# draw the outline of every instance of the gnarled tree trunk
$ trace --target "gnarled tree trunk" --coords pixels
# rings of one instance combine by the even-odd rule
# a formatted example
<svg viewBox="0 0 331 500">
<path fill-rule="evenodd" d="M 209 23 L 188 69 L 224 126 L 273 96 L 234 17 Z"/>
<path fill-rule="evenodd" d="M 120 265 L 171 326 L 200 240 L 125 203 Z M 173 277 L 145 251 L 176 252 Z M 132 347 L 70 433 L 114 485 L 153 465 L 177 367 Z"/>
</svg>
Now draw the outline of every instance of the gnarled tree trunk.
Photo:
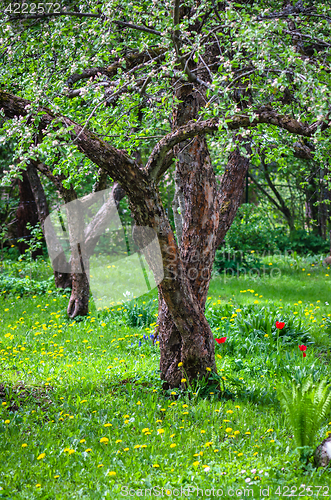
<svg viewBox="0 0 331 500">
<path fill-rule="evenodd" d="M 162 287 L 159 287 L 159 305 L 158 328 L 161 356 L 160 360 L 161 378 L 165 381 L 164 386 L 169 387 L 179 386 L 182 378 L 194 379 L 206 375 L 206 367 L 216 370 L 214 351 L 214 340 L 212 332 L 204 314 L 205 306 L 216 248 L 216 237 L 219 220 L 219 212 L 216 181 L 205 136 L 198 136 L 177 145 L 174 151 L 177 157 L 175 177 L 177 203 L 173 205 L 180 207 L 180 213 L 175 214 L 176 228 L 179 247 L 178 257 L 188 280 L 200 318 L 200 328 L 196 324 L 188 336 L 183 337 L 175 323 L 172 308 L 166 300 L 162 292 Z M 181 101 L 174 116 L 174 129 L 197 117 L 201 102 L 200 94 L 191 83 L 178 85 L 177 96 Z M 172 262 L 172 273 L 178 273 L 178 262 Z M 178 367 L 179 362 L 184 365 Z"/>
</svg>

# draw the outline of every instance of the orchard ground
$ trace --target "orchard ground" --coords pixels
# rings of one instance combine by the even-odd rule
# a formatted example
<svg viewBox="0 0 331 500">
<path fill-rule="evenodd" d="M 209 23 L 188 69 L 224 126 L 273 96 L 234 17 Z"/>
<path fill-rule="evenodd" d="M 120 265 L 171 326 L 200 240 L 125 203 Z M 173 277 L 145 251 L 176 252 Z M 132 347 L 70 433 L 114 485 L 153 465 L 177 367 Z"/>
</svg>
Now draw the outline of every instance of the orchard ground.
<svg viewBox="0 0 331 500">
<path fill-rule="evenodd" d="M 263 259 L 268 272 L 260 278 L 217 275 L 212 279 L 206 313 L 216 338 L 227 337 L 226 343 L 215 343 L 217 366 L 221 378 L 208 385 L 201 382 L 192 387 L 165 391 L 159 378 L 159 349 L 154 337 L 157 314 L 156 290 L 132 302 L 100 310 L 92 302 L 90 316 L 72 321 L 66 315 L 68 295 L 53 288 L 33 294 L 33 273 L 44 279 L 51 271 L 44 262 L 34 266 L 32 274 L 23 264 L 5 262 L 4 271 L 12 276 L 12 283 L 20 278 L 25 284 L 20 295 L 12 288 L 1 294 L 0 357 L 1 382 L 0 389 L 0 431 L 1 435 L 0 498 L 23 499 L 92 499 L 138 497 L 176 497 L 175 489 L 182 488 L 182 498 L 217 498 L 245 498 L 279 498 L 292 492 L 302 498 L 328 498 L 331 493 L 330 471 L 302 464 L 292 442 L 292 434 L 279 407 L 276 388 L 294 376 L 298 379 L 310 373 L 317 379 L 330 379 L 331 316 L 331 279 L 319 256 L 302 259 L 271 257 Z M 319 444 L 331 431 L 331 414 L 323 425 L 312 446 Z M 305 359 L 298 347 L 301 343 L 307 345 Z M 286 322 L 281 334 L 274 321 Z M 279 269 L 271 277 L 270 268 Z"/>
</svg>

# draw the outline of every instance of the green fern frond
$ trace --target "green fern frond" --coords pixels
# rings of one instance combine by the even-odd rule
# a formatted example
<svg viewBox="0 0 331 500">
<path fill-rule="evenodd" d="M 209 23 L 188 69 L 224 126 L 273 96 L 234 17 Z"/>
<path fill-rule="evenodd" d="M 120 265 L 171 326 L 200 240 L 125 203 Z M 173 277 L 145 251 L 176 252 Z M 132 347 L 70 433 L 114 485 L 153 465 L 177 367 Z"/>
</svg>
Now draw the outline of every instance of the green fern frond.
<svg viewBox="0 0 331 500">
<path fill-rule="evenodd" d="M 331 404 L 331 386 L 324 380 L 314 385 L 312 375 L 298 383 L 292 380 L 289 387 L 283 386 L 279 386 L 277 390 L 280 403 L 285 412 L 288 423 L 292 430 L 295 443 L 297 447 L 311 446 L 315 439 L 320 426 L 330 410 Z"/>
</svg>

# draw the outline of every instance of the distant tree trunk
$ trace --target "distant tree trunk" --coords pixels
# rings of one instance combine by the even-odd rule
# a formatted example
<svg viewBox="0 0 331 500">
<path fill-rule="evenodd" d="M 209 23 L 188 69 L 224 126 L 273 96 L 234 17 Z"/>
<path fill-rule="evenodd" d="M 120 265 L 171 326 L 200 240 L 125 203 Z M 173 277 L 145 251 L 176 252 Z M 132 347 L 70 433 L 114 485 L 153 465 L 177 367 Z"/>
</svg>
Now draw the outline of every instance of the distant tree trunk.
<svg viewBox="0 0 331 500">
<path fill-rule="evenodd" d="M 69 235 L 71 251 L 71 256 L 70 261 L 72 273 L 72 289 L 67 311 L 69 317 L 74 318 L 79 315 L 84 316 L 88 314 L 89 294 L 89 262 L 95 247 L 99 240 L 100 236 L 109 224 L 109 220 L 113 220 L 114 214 L 117 210 L 120 200 L 124 197 L 125 193 L 119 184 L 115 183 L 113 186 L 111 195 L 86 227 L 84 221 L 83 213 L 92 198 L 88 194 L 85 199 L 75 200 L 75 203 L 68 213 L 69 227 Z M 104 183 L 97 186 L 104 188 Z"/>
<path fill-rule="evenodd" d="M 18 180 L 20 202 L 16 212 L 17 222 L 17 238 L 24 238 L 26 242 L 18 242 L 18 247 L 21 254 L 24 254 L 25 250 L 28 249 L 28 242 L 31 237 L 31 233 L 27 226 L 28 222 L 32 226 L 36 226 L 39 221 L 38 216 L 37 208 L 32 190 L 30 184 L 28 176 L 26 171 L 21 171 L 22 180 Z M 32 258 L 35 259 L 39 255 L 43 255 L 42 249 L 37 249 L 32 254 Z"/>
<path fill-rule="evenodd" d="M 88 314 L 89 306 L 89 270 L 86 265 L 87 261 L 85 249 L 83 244 L 78 243 L 74 251 L 72 247 L 71 260 L 72 268 L 76 271 L 72 273 L 72 288 L 68 306 L 67 313 L 70 318 L 74 318 L 77 316 L 84 316 Z"/>
<path fill-rule="evenodd" d="M 275 195 L 278 202 L 278 206 L 280 211 L 282 212 L 288 223 L 290 232 L 293 232 L 295 228 L 294 221 L 294 215 L 288 207 L 280 193 L 276 188 L 270 177 L 269 172 L 269 165 L 266 164 L 264 160 L 263 155 L 261 155 L 261 163 L 263 167 L 264 171 L 265 178 L 270 188 Z"/>
<path fill-rule="evenodd" d="M 84 316 L 88 314 L 89 291 L 89 260 L 103 230 L 107 225 L 118 205 L 125 193 L 119 184 L 115 183 L 112 190 L 112 196 L 100 209 L 89 225 L 85 229 L 83 213 L 93 198 L 93 192 L 81 200 L 77 200 L 76 192 L 71 188 L 65 189 L 62 183 L 62 179 L 55 179 L 45 165 L 35 160 L 30 160 L 27 171 L 36 202 L 40 221 L 45 234 L 45 221 L 49 214 L 45 193 L 38 174 L 38 170 L 51 179 L 57 187 L 65 204 L 73 202 L 77 204 L 71 204 L 68 214 L 69 226 L 69 238 L 71 250 L 70 263 L 67 260 L 52 224 L 47 224 L 47 233 L 46 237 L 51 244 L 54 257 L 51 256 L 56 286 L 60 288 L 72 288 L 67 311 L 68 316 L 73 318 L 79 315 Z M 94 187 L 94 192 L 105 189 L 107 185 L 107 175 L 100 169 L 97 181 Z M 115 200 L 115 208 L 111 200 Z"/>
<path fill-rule="evenodd" d="M 44 234 L 45 234 L 44 226 L 45 220 L 49 214 L 49 210 L 45 193 L 41 182 L 38 173 L 36 166 L 37 162 L 34 160 L 30 160 L 26 171 L 34 198 L 38 216 Z M 52 263 L 54 271 L 55 284 L 57 288 L 71 288 L 72 285 L 71 280 L 70 266 L 63 251 L 57 256 L 57 261 Z M 54 243 L 60 247 L 60 244 L 57 240 L 55 233 L 52 236 Z M 55 269 L 67 269 L 67 272 L 60 272 Z"/>
<path fill-rule="evenodd" d="M 306 199 L 306 214 L 307 224 L 308 228 L 312 230 L 312 232 L 321 236 L 321 228 L 319 222 L 319 209 L 318 205 L 319 197 L 319 192 L 318 185 L 316 177 L 316 172 L 314 172 L 307 180 L 308 183 L 305 189 Z"/>
<path fill-rule="evenodd" d="M 330 192 L 328 188 L 328 183 L 325 179 L 329 176 L 329 172 L 328 167 L 321 169 L 319 179 L 319 194 L 320 198 L 318 206 L 319 217 L 318 218 L 318 225 L 320 229 L 319 233 L 322 237 L 322 238 L 326 240 L 327 236 L 328 214 L 328 210 L 329 206 L 328 206 L 330 198 Z"/>
<path fill-rule="evenodd" d="M 290 233 L 295 230 L 294 217 L 294 213 L 286 206 L 285 202 L 273 183 L 269 175 L 265 169 L 265 175 L 267 182 L 269 186 L 276 196 L 276 200 L 265 190 L 261 184 L 259 184 L 253 175 L 249 174 L 250 178 L 257 187 L 278 210 L 282 213 L 285 218 L 287 222 L 289 227 Z"/>
</svg>

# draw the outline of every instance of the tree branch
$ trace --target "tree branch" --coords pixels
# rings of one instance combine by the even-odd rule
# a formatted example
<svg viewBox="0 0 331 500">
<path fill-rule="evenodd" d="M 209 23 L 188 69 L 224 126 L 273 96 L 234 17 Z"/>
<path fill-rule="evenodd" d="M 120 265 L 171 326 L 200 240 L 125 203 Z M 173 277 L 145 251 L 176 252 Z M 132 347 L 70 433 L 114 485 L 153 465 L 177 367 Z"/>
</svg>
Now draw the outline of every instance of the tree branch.
<svg viewBox="0 0 331 500">
<path fill-rule="evenodd" d="M 282 211 L 281 207 L 277 202 L 277 201 L 273 199 L 270 195 L 257 181 L 254 176 L 250 173 L 248 173 L 249 178 L 250 178 L 260 191 L 268 198 L 271 203 L 275 205 L 278 210 Z"/>
<path fill-rule="evenodd" d="M 286 205 L 284 200 L 279 192 L 271 180 L 268 169 L 268 165 L 265 163 L 263 158 L 261 156 L 261 163 L 263 167 L 266 180 L 268 185 L 275 195 L 280 205 L 282 212 L 289 221 L 292 217 L 289 209 Z"/>
<path fill-rule="evenodd" d="M 234 151 L 230 153 L 227 165 L 220 181 L 220 188 L 218 198 L 219 208 L 220 206 L 219 223 L 216 238 L 216 247 L 218 247 L 223 240 L 227 232 L 231 226 L 241 201 L 244 190 L 245 179 L 249 166 L 249 159 L 240 152 L 239 145 L 245 148 L 248 155 L 251 156 L 251 148 L 249 143 L 245 142 L 243 138 L 240 134 L 236 134 L 235 139 L 239 144 Z"/>
<path fill-rule="evenodd" d="M 231 130 L 237 130 L 242 127 L 245 128 L 252 128 L 262 123 L 273 125 L 288 131 L 290 133 L 307 137 L 311 137 L 316 132 L 319 127 L 324 130 L 330 126 L 331 122 L 327 123 L 323 122 L 315 122 L 310 125 L 298 121 L 288 116 L 279 114 L 271 106 L 263 106 L 255 111 L 255 117 L 252 121 L 248 115 L 236 115 L 226 120 L 226 122 L 216 118 L 198 122 L 191 121 L 179 128 L 174 132 L 168 134 L 156 144 L 149 158 L 146 169 L 151 178 L 155 180 L 159 177 L 163 162 L 167 152 L 177 144 L 185 140 L 193 137 L 197 135 L 215 132 L 220 128 L 227 128 Z"/>
<path fill-rule="evenodd" d="M 143 26 L 139 26 L 134 24 L 108 18 L 106 15 L 102 14 L 85 13 L 75 12 L 70 12 L 63 11 L 59 12 L 52 12 L 40 14 L 32 14 L 21 16 L 10 16 L 9 21 L 19 20 L 34 19 L 43 19 L 53 17 L 67 16 L 71 16 L 81 18 L 87 17 L 90 18 L 95 18 L 106 19 L 111 22 L 119 26 L 125 27 L 136 30 L 141 31 L 160 36 L 163 34 L 160 31 L 150 28 Z"/>
<path fill-rule="evenodd" d="M 66 117 L 56 115 L 50 110 L 46 108 L 40 108 L 38 111 L 39 124 L 38 125 L 40 132 L 50 127 L 56 118 L 56 127 L 61 123 L 68 127 L 73 127 L 70 134 L 79 150 L 89 158 L 92 162 L 108 171 L 109 175 L 123 186 L 125 190 L 132 189 L 134 185 L 143 180 L 144 175 L 142 171 L 136 166 L 135 161 L 129 158 L 125 151 L 119 150 L 99 138 L 88 129 L 83 127 Z M 28 113 L 29 101 L 4 91 L 0 91 L 0 108 L 2 108 L 6 117 L 11 118 L 19 116 L 25 117 Z M 28 119 L 33 121 L 33 116 Z"/>
<path fill-rule="evenodd" d="M 163 48 L 157 48 L 149 50 L 148 52 L 131 53 L 126 56 L 124 56 L 107 67 L 103 67 L 89 68 L 85 69 L 82 73 L 75 73 L 70 76 L 67 80 L 67 85 L 70 87 L 75 83 L 80 80 L 84 79 L 88 79 L 95 76 L 99 74 L 103 74 L 110 78 L 116 75 L 119 68 L 123 68 L 123 64 L 125 61 L 126 70 L 133 72 L 141 68 L 141 64 L 150 62 L 151 63 L 157 60 L 165 54 L 166 50 Z"/>
<path fill-rule="evenodd" d="M 149 158 L 145 170 L 149 177 L 155 181 L 159 178 L 161 170 L 165 171 L 163 165 L 168 152 L 177 144 L 187 139 L 193 138 L 197 135 L 215 132 L 222 128 L 227 128 L 231 130 L 237 130 L 241 128 L 251 128 L 263 123 L 276 126 L 296 135 L 310 137 L 319 129 L 324 130 L 330 126 L 331 122 L 315 122 L 310 125 L 298 121 L 288 116 L 279 114 L 270 106 L 264 106 L 255 110 L 255 118 L 244 114 L 236 115 L 226 120 L 214 118 L 203 121 L 191 121 L 176 130 L 168 134 L 156 144 Z M 48 108 L 41 108 L 38 113 L 41 113 L 39 126 L 40 130 L 45 129 L 56 119 L 68 126 L 72 126 L 71 135 L 79 150 L 85 154 L 92 162 L 108 171 L 112 178 L 118 180 L 125 190 L 130 186 L 130 182 L 137 183 L 137 175 L 143 175 L 141 170 L 136 166 L 134 160 L 130 159 L 124 151 L 118 150 L 92 133 L 86 128 L 63 116 L 56 116 Z M 11 118 L 18 116 L 27 116 L 30 102 L 5 91 L 0 91 L 0 106 L 3 110 L 6 117 Z"/>
</svg>

